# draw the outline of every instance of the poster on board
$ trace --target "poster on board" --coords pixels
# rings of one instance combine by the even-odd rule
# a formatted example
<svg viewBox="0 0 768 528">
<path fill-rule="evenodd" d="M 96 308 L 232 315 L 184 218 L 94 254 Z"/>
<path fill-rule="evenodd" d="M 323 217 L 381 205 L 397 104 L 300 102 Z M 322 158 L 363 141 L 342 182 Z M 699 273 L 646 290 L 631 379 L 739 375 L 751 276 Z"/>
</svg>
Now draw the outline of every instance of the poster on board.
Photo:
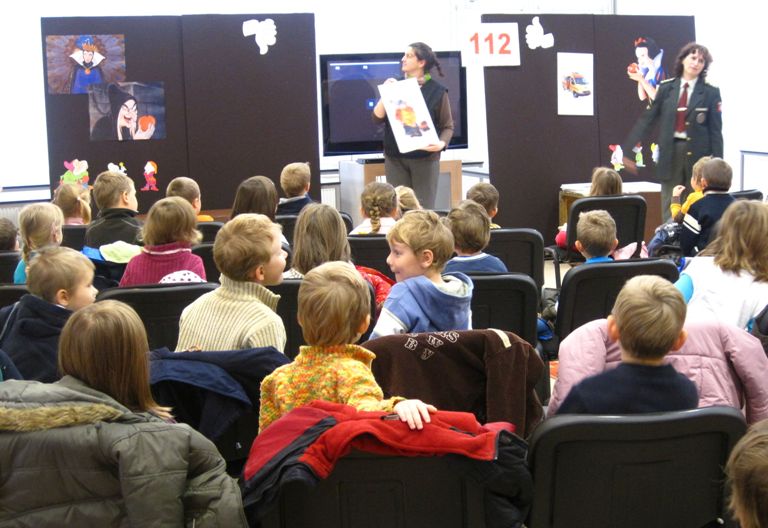
<svg viewBox="0 0 768 528">
<path fill-rule="evenodd" d="M 46 67 L 48 94 L 87 94 L 89 85 L 95 84 L 126 81 L 125 37 L 121 34 L 83 34 L 79 35 L 49 35 L 45 37 Z"/>
<path fill-rule="evenodd" d="M 557 57 L 557 75 L 558 115 L 571 115 L 594 116 L 594 66 L 593 54 L 587 53 L 566 53 L 558 52 Z"/>
<path fill-rule="evenodd" d="M 385 83 L 378 86 L 390 126 L 392 130 L 400 152 L 405 153 L 421 149 L 429 145 L 438 143 L 439 139 L 416 78 L 410 78 L 402 81 Z"/>
</svg>

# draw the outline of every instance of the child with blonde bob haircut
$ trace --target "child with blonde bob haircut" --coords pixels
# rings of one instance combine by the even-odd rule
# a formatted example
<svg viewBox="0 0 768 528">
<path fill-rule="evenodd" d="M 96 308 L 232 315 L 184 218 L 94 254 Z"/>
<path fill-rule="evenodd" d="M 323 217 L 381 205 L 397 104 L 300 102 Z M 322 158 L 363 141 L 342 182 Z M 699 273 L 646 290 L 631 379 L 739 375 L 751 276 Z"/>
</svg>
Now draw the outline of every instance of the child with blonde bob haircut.
<svg viewBox="0 0 768 528">
<path fill-rule="evenodd" d="M 764 528 L 768 526 L 768 420 L 764 420 L 753 425 L 734 447 L 729 457 L 725 470 L 731 492 L 730 507 L 741 528 Z"/>
<path fill-rule="evenodd" d="M 449 273 L 455 271 L 467 273 L 476 272 L 499 273 L 506 273 L 508 270 L 502 261 L 496 257 L 483 252 L 490 240 L 490 220 L 485 209 L 478 203 L 472 200 L 466 200 L 457 207 L 452 209 L 443 221 L 449 226 L 454 237 L 456 256 L 449 260 L 444 270 Z"/>
<path fill-rule="evenodd" d="M 54 196 L 53 203 L 60 207 L 64 215 L 64 225 L 82 225 L 90 223 L 91 219 L 90 192 L 88 188 L 81 185 L 69 183 L 62 183 L 54 192 Z"/>
<path fill-rule="evenodd" d="M 608 333 L 611 339 L 620 343 L 621 351 L 621 362 L 616 368 L 588 378 L 573 387 L 558 410 L 558 414 L 572 413 L 587 414 L 627 414 L 683 410 L 696 408 L 699 400 L 696 385 L 663 360 L 670 351 L 680 349 L 688 336 L 683 328 L 686 316 L 686 307 L 682 296 L 670 282 L 658 276 L 643 275 L 634 277 L 627 282 L 619 294 L 607 323 Z"/>
<path fill-rule="evenodd" d="M 64 222 L 64 217 L 60 208 L 52 203 L 36 203 L 25 206 L 19 214 L 19 224 L 21 240 L 21 258 L 14 273 L 14 284 L 24 284 L 27 280 L 27 268 L 36 251 L 49 246 L 59 246 L 62 240 L 62 226 Z"/>
<path fill-rule="evenodd" d="M 252 214 L 241 214 L 224 225 L 217 233 L 213 249 L 214 262 L 221 273 L 219 288 L 203 295 L 186 307 L 181 316 L 177 351 L 198 350 L 231 350 L 271 346 L 282 352 L 286 342 L 286 331 L 282 320 L 275 311 L 280 297 L 265 287 L 281 283 L 287 255 L 281 246 L 281 228 L 264 215 Z"/>
<path fill-rule="evenodd" d="M 434 211 L 409 211 L 393 227 L 387 235 L 390 251 L 387 261 L 397 280 L 385 302 L 371 338 L 400 333 L 458 330 L 471 329 L 470 307 L 472 292 L 472 281 L 462 273 L 442 274 L 445 264 L 453 255 L 454 241 L 452 233 Z"/>
<path fill-rule="evenodd" d="M 364 235 L 387 234 L 397 220 L 399 203 L 397 193 L 392 185 L 382 182 L 372 182 L 366 185 L 361 195 L 361 212 L 365 220 L 351 231 L 349 235 Z"/>
<path fill-rule="evenodd" d="M 495 186 L 486 182 L 481 182 L 472 186 L 467 192 L 466 198 L 480 204 L 485 210 L 491 220 L 490 229 L 500 229 L 499 225 L 493 223 L 493 218 L 498 214 L 499 193 Z"/>
<path fill-rule="evenodd" d="M 587 263 L 612 261 L 609 255 L 616 249 L 618 242 L 616 235 L 616 225 L 614 220 L 606 210 L 593 210 L 580 213 L 577 225 L 577 233 L 576 248 L 585 258 Z"/>
<path fill-rule="evenodd" d="M 206 282 L 206 276 L 202 258 L 191 253 L 191 246 L 199 242 L 202 237 L 196 226 L 195 212 L 191 204 L 182 197 L 169 197 L 157 201 L 150 209 L 142 230 L 142 238 L 145 245 L 141 248 L 141 252 L 130 260 L 120 281 L 121 287 L 143 284 L 187 282 Z"/>
<path fill-rule="evenodd" d="M 15 305 L 8 306 L 0 310 L 0 328 L 5 328 L 2 339 L 2 348 L 14 362 L 24 379 L 52 382 L 58 380 L 57 363 L 59 336 L 66 322 L 73 313 L 95 302 L 96 290 L 93 286 L 94 265 L 86 256 L 70 248 L 60 247 L 48 247 L 40 250 L 29 265 L 27 289 L 31 294 L 23 296 Z"/>
<path fill-rule="evenodd" d="M 281 172 L 280 179 L 280 185 L 287 198 L 280 198 L 277 209 L 277 214 L 284 215 L 296 215 L 300 213 L 304 207 L 314 202 L 308 194 L 310 188 L 311 178 L 310 166 L 308 162 L 295 162 L 285 166 Z"/>
<path fill-rule="evenodd" d="M 307 346 L 303 346 L 293 363 L 280 367 L 264 379 L 261 386 L 260 432 L 267 428 L 271 423 L 294 408 L 318 399 L 350 405 L 361 411 L 393 411 L 412 429 L 423 429 L 423 423 L 430 423 L 429 412 L 436 412 L 435 408 L 418 400 L 408 400 L 398 397 L 383 399 L 383 393 L 374 378 L 370 368 L 375 355 L 367 349 L 354 344 L 367 329 L 370 323 L 370 296 L 365 282 L 350 263 L 329 262 L 312 269 L 305 277 L 299 289 L 298 302 L 298 318 Z"/>
<path fill-rule="evenodd" d="M 183 176 L 175 178 L 169 182 L 166 191 L 166 197 L 178 196 L 183 198 L 191 204 L 195 212 L 197 221 L 200 222 L 210 222 L 215 220 L 212 216 L 200 214 L 202 208 L 201 193 L 199 186 L 196 181 L 188 177 Z"/>
</svg>

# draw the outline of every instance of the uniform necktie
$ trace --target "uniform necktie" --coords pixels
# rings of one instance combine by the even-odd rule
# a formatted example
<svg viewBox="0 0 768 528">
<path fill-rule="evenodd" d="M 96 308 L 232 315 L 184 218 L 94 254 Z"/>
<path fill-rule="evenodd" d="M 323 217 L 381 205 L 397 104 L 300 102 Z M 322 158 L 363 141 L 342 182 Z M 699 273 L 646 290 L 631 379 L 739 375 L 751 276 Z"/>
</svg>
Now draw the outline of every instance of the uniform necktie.
<svg viewBox="0 0 768 528">
<path fill-rule="evenodd" d="M 687 111 L 688 101 L 688 89 L 689 85 L 687 82 L 683 84 L 683 89 L 680 96 L 677 107 L 675 128 L 675 132 L 680 133 L 686 133 L 686 128 L 685 119 Z"/>
</svg>

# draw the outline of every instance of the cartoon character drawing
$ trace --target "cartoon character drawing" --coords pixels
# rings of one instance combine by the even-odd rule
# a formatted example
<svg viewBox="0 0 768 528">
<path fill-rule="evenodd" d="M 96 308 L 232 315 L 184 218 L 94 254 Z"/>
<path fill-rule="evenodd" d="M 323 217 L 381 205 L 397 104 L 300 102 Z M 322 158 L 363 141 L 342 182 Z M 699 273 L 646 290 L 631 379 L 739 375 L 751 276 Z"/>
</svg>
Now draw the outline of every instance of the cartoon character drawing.
<svg viewBox="0 0 768 528">
<path fill-rule="evenodd" d="M 652 142 L 651 146 L 652 160 L 654 164 L 658 164 L 659 156 L 659 148 L 658 144 Z"/>
<path fill-rule="evenodd" d="M 563 89 L 570 92 L 575 99 L 581 96 L 586 96 L 591 95 L 590 86 L 586 79 L 579 73 L 573 72 L 562 80 L 562 85 Z"/>
<path fill-rule="evenodd" d="M 656 90 L 659 83 L 666 78 L 665 72 L 662 63 L 664 50 L 659 48 L 655 40 L 649 37 L 639 37 L 634 41 L 635 51 L 637 62 L 630 64 L 627 68 L 627 74 L 629 78 L 637 82 L 638 97 L 642 101 L 646 99 L 653 100 L 656 94 Z"/>
<path fill-rule="evenodd" d="M 67 183 L 74 183 L 86 187 L 89 180 L 88 167 L 88 161 L 75 159 L 71 161 L 65 161 L 64 165 L 67 170 L 60 178 L 60 184 Z"/>
<path fill-rule="evenodd" d="M 610 160 L 613 166 L 614 170 L 618 171 L 624 168 L 623 161 L 623 150 L 619 144 L 610 144 L 609 148 L 612 152 Z"/>
<path fill-rule="evenodd" d="M 636 166 L 639 167 L 645 167 L 644 162 L 644 160 L 642 152 L 642 147 L 641 143 L 637 143 L 633 149 L 633 151 L 635 154 L 635 158 Z"/>
<path fill-rule="evenodd" d="M 104 78 L 102 73 L 101 66 L 106 57 L 99 52 L 92 36 L 88 35 L 82 35 L 75 42 L 76 50 L 69 56 L 76 64 L 72 73 L 70 93 L 75 94 L 83 94 L 88 93 L 88 85 L 102 83 Z"/>
<path fill-rule="evenodd" d="M 109 163 L 107 169 L 108 167 L 108 171 L 113 172 L 118 172 L 122 174 L 127 176 L 127 169 L 124 164 L 123 162 L 119 162 L 119 164 Z"/>
<path fill-rule="evenodd" d="M 398 100 L 395 116 L 396 120 L 402 123 L 406 135 L 410 137 L 418 137 L 423 136 L 417 120 L 415 111 L 405 100 Z"/>
<path fill-rule="evenodd" d="M 146 164 L 144 168 L 145 185 L 139 190 L 143 191 L 158 191 L 156 174 L 157 172 L 157 164 L 153 161 L 149 160 Z"/>
</svg>

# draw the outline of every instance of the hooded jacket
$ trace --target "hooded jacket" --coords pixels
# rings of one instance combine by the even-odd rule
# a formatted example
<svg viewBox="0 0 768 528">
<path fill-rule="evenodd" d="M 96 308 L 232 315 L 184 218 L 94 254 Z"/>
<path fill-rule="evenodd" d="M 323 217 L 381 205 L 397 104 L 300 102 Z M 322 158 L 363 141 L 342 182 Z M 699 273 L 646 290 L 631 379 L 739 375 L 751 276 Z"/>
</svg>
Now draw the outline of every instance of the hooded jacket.
<svg viewBox="0 0 768 528">
<path fill-rule="evenodd" d="M 147 413 L 134 413 L 107 395 L 91 388 L 74 378 L 66 375 L 60 382 L 52 384 L 24 381 L 8 381 L 0 384 L 0 526 L 139 526 L 143 527 L 192 526 L 246 526 L 239 489 L 225 471 L 225 463 L 212 443 L 186 425 L 168 423 Z"/>
<path fill-rule="evenodd" d="M 442 276 L 447 283 L 459 281 L 464 284 L 459 287 L 457 293 L 451 293 L 437 286 L 425 276 L 418 276 L 407 279 L 394 285 L 386 301 L 370 338 L 374 339 L 381 336 L 402 333 L 414 333 L 471 329 L 471 304 L 473 285 L 471 279 L 465 274 L 457 272 Z"/>
</svg>

